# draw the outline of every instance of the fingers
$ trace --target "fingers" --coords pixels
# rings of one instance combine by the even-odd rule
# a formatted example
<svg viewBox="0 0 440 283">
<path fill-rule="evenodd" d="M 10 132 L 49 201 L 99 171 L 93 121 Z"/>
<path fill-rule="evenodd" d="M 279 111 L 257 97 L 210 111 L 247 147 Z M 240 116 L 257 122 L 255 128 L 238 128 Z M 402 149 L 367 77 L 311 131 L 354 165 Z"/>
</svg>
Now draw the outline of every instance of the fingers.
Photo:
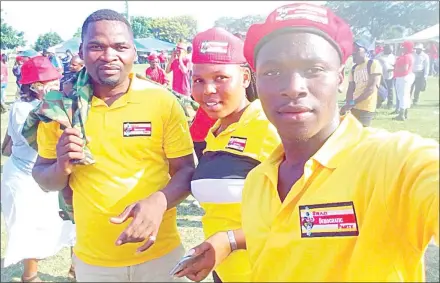
<svg viewBox="0 0 440 283">
<path fill-rule="evenodd" d="M 115 217 L 110 218 L 110 222 L 114 224 L 119 224 L 123 223 L 130 217 L 132 217 L 133 213 L 133 209 L 136 205 L 136 203 L 128 206 L 127 206 L 121 214 Z"/>
<path fill-rule="evenodd" d="M 152 236 L 149 236 L 147 241 L 142 246 L 137 249 L 137 252 L 140 253 L 145 251 L 151 247 L 155 242 L 156 240 L 156 236 L 154 235 L 150 235 Z M 148 233 L 147 231 L 146 233 Z"/>
</svg>

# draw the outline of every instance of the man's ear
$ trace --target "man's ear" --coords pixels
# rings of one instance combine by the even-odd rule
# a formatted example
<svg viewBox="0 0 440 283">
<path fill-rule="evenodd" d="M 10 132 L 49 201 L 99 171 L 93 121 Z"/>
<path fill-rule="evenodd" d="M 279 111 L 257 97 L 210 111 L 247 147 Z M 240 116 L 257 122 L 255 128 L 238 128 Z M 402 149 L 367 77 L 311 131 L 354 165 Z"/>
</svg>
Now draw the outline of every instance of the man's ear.
<svg viewBox="0 0 440 283">
<path fill-rule="evenodd" d="M 340 69 L 339 70 L 339 86 L 340 88 L 342 84 L 343 84 L 345 76 L 345 65 L 341 65 Z"/>
<path fill-rule="evenodd" d="M 252 77 L 251 76 L 251 72 L 249 68 L 248 67 L 244 67 L 242 68 L 243 78 L 243 87 L 245 88 L 249 87 L 249 86 L 251 82 Z"/>
<path fill-rule="evenodd" d="M 81 60 L 84 60 L 83 55 L 83 43 L 80 43 L 79 52 L 78 54 Z"/>
</svg>

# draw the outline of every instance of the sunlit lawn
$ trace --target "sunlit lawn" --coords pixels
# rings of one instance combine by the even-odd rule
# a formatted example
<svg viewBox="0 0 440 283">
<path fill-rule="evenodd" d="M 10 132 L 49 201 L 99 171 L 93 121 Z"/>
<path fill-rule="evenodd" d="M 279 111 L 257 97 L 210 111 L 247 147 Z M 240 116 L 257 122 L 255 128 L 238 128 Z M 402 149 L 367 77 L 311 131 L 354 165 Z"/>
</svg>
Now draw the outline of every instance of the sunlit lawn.
<svg viewBox="0 0 440 283">
<path fill-rule="evenodd" d="M 373 123 L 374 127 L 384 128 L 391 131 L 406 130 L 419 134 L 422 136 L 439 140 L 439 86 L 437 78 L 429 78 L 427 91 L 421 94 L 421 100 L 418 106 L 414 107 L 410 110 L 410 119 L 404 122 L 393 121 L 389 114 L 392 110 L 379 109 L 377 116 Z M 203 237 L 200 220 L 202 213 L 200 209 L 190 205 L 191 201 L 187 200 L 178 207 L 178 226 L 185 248 L 189 248 L 202 241 Z M 43 280 L 55 282 L 63 282 L 68 281 L 67 276 L 67 272 L 70 265 L 70 255 L 68 249 L 64 249 L 60 253 L 53 257 L 45 260 L 40 263 L 40 275 Z M 431 245 L 426 252 L 427 272 L 427 281 L 434 282 L 439 282 L 439 249 Z M 1 282 L 9 282 L 12 280 L 19 280 L 22 270 L 22 264 L 16 265 L 1 269 Z M 14 98 L 16 89 L 13 75 L 10 72 L 10 80 L 7 91 L 8 101 L 11 102 Z M 4 251 L 7 237 L 2 216 L 1 229 L 1 255 L 3 264 Z M 1 116 L 1 139 L 3 140 L 6 129 L 8 116 L 6 113 Z M 145 74 L 146 65 L 135 65 L 135 71 L 142 74 Z M 2 168 L 6 158 L 2 156 L 1 160 Z M 344 95 L 340 94 L 340 101 L 344 100 Z M 204 281 L 210 281 L 210 278 Z"/>
</svg>

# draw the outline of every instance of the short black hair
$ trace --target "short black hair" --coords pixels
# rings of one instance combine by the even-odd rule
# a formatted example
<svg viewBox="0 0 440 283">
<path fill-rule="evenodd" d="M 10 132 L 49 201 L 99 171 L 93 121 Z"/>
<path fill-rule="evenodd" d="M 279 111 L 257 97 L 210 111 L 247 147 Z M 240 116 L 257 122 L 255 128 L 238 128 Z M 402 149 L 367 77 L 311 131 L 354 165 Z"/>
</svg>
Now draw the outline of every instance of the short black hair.
<svg viewBox="0 0 440 283">
<path fill-rule="evenodd" d="M 187 48 L 187 53 L 191 53 L 193 49 L 191 45 L 190 44 Z"/>
<path fill-rule="evenodd" d="M 87 17 L 82 26 L 81 35 L 81 40 L 83 41 L 85 36 L 87 32 L 88 26 L 92 23 L 100 21 L 118 21 L 124 23 L 128 28 L 133 37 L 133 33 L 132 28 L 130 24 L 126 18 L 121 14 L 113 10 L 109 9 L 101 9 L 94 12 Z"/>
</svg>

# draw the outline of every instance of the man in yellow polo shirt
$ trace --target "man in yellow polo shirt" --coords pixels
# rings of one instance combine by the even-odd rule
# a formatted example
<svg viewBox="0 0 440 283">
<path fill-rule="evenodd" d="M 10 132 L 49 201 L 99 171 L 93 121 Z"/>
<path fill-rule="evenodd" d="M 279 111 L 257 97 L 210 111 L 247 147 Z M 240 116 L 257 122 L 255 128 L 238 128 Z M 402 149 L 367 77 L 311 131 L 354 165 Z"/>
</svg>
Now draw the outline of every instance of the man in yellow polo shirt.
<svg viewBox="0 0 440 283">
<path fill-rule="evenodd" d="M 374 117 L 376 109 L 378 97 L 378 87 L 381 81 L 382 69 L 381 64 L 376 60 L 368 58 L 368 49 L 369 43 L 364 40 L 357 40 L 354 44 L 353 61 L 355 64 L 350 71 L 349 78 L 349 84 L 346 95 L 346 103 L 341 110 L 344 115 L 346 111 L 350 110 L 352 115 L 358 119 L 364 127 L 370 126 L 371 122 Z"/>
<path fill-rule="evenodd" d="M 337 103 L 338 88 L 344 82 L 344 63 L 352 52 L 353 37 L 349 26 L 326 7 L 303 3 L 281 6 L 270 14 L 264 23 L 252 25 L 246 36 L 244 54 L 249 64 L 256 72 L 258 94 L 267 118 L 278 130 L 282 143 L 268 158 L 250 172 L 245 183 L 242 200 L 242 231 L 235 230 L 235 248 L 248 250 L 254 282 L 424 282 L 423 254 L 433 237 L 438 246 L 439 236 L 439 143 L 407 132 L 392 133 L 372 128 L 365 128 L 350 114 L 340 118 Z M 197 259 L 185 273 L 198 280 L 231 253 L 230 243 L 224 241 L 211 241 L 212 248 Z M 190 254 L 201 255 L 200 250 L 193 250 Z"/>
<path fill-rule="evenodd" d="M 99 10 L 90 15 L 83 24 L 80 54 L 84 61 L 92 93 L 85 128 L 88 141 L 87 146 L 96 163 L 88 165 L 75 165 L 71 162 L 85 158 L 81 133 L 75 128 L 68 128 L 62 131 L 58 122 L 40 123 L 37 134 L 39 157 L 32 174 L 43 190 L 59 190 L 68 185 L 73 189 L 73 202 L 77 232 L 77 242 L 74 249 L 76 274 L 78 282 L 147 282 L 156 281 L 169 282 L 178 280 L 170 277 L 169 272 L 184 253 L 177 230 L 175 205 L 189 194 L 191 177 L 194 169 L 193 146 L 184 112 L 172 94 L 165 89 L 143 80 L 138 79 L 131 72 L 136 53 L 131 27 L 123 16 L 112 10 Z"/>
</svg>

